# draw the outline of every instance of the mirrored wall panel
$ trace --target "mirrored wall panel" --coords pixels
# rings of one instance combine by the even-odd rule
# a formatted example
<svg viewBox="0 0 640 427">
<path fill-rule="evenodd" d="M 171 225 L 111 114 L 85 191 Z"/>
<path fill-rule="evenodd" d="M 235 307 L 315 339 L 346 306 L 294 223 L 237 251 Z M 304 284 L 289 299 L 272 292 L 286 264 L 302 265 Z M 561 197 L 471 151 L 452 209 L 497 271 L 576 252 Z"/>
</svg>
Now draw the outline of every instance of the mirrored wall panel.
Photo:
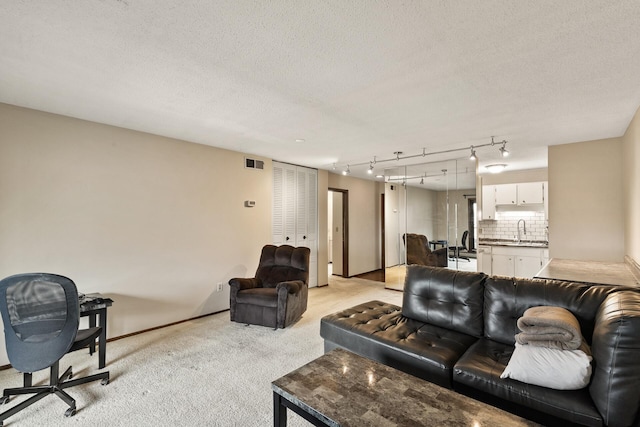
<svg viewBox="0 0 640 427">
<path fill-rule="evenodd" d="M 476 271 L 475 241 L 476 231 L 476 164 L 466 158 L 452 160 L 428 162 L 393 168 L 385 169 L 385 280 L 387 288 L 403 290 L 406 268 L 407 264 L 420 264 L 460 270 Z"/>
</svg>

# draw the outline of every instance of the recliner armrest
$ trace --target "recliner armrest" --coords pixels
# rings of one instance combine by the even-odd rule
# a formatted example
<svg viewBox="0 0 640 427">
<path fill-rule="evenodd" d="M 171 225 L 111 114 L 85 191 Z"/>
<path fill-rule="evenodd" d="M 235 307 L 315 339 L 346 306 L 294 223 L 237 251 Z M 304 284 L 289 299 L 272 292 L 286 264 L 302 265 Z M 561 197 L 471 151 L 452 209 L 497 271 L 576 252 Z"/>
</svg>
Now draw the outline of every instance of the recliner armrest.
<svg viewBox="0 0 640 427">
<path fill-rule="evenodd" d="M 287 281 L 278 283 L 276 287 L 277 292 L 280 293 L 280 289 L 284 288 L 287 289 L 287 293 L 293 294 L 298 293 L 303 286 L 306 286 L 305 282 L 304 282 L 300 280 L 296 280 L 294 281 Z"/>
<path fill-rule="evenodd" d="M 443 247 L 436 250 L 431 251 L 432 253 L 437 255 L 438 254 L 444 254 L 444 256 L 448 256 L 448 249 L 447 247 Z"/>
<path fill-rule="evenodd" d="M 259 281 L 255 278 L 233 278 L 229 280 L 229 286 L 236 289 L 236 291 L 255 288 L 259 287 Z"/>
</svg>

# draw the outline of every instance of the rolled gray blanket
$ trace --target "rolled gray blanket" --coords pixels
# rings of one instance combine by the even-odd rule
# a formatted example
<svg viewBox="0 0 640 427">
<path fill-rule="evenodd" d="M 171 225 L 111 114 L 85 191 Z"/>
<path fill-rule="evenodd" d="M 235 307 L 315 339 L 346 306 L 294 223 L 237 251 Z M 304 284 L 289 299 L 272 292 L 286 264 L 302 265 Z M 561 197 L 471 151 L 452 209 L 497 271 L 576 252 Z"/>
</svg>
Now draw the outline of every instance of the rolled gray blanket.
<svg viewBox="0 0 640 427">
<path fill-rule="evenodd" d="M 517 326 L 522 332 L 515 335 L 516 341 L 520 344 L 551 348 L 565 350 L 575 350 L 581 347 L 582 337 L 579 323 L 573 314 L 564 308 L 547 306 L 539 306 L 527 309 L 517 322 Z"/>
</svg>

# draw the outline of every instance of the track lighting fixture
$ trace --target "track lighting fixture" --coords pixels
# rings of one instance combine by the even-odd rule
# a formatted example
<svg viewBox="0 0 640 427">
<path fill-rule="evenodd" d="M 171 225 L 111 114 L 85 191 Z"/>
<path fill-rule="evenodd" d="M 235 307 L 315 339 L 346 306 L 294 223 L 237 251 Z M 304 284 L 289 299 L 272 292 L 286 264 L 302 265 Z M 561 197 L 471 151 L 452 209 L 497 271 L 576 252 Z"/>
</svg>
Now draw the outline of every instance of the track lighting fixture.
<svg viewBox="0 0 640 427">
<path fill-rule="evenodd" d="M 422 177 L 421 176 L 420 185 L 424 185 L 424 177 Z"/>
<path fill-rule="evenodd" d="M 507 142 L 506 140 L 496 141 L 492 135 L 490 143 L 467 146 L 469 147 L 457 148 L 433 152 L 427 152 L 426 148 L 422 148 L 422 153 L 411 155 L 406 155 L 401 151 L 393 151 L 394 157 L 386 159 L 378 160 L 374 157 L 372 161 L 352 164 L 355 166 L 369 165 L 367 172 L 368 174 L 373 175 L 374 171 L 374 165 L 380 162 L 387 162 L 396 161 L 418 157 L 424 157 L 434 155 L 439 155 L 457 152 L 466 150 L 470 150 L 469 160 L 474 161 L 478 160 L 476 153 L 477 148 L 500 145 L 499 151 L 502 158 L 509 156 L 509 152 L 506 147 Z M 351 173 L 350 168 L 350 164 L 347 164 L 346 169 L 342 171 L 342 175 L 348 175 Z M 333 162 L 333 169 L 336 170 L 336 164 Z"/>
</svg>

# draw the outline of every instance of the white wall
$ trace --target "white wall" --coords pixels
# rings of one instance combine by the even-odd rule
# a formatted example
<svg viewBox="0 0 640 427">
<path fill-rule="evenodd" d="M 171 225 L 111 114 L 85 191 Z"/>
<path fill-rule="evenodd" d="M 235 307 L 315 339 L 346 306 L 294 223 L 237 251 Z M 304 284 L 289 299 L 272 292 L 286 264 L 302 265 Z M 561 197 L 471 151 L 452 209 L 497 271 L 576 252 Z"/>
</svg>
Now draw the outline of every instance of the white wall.
<svg viewBox="0 0 640 427">
<path fill-rule="evenodd" d="M 352 276 L 380 269 L 381 264 L 380 229 L 380 194 L 382 193 L 381 184 L 375 181 L 361 179 L 334 173 L 329 173 L 328 182 L 328 187 L 349 191 L 349 204 L 348 208 L 349 214 L 349 256 L 348 275 Z"/>
<path fill-rule="evenodd" d="M 258 263 L 261 247 L 271 240 L 272 162 L 266 158 L 264 171 L 244 169 L 243 154 L 22 108 L 0 104 L 0 277 L 25 272 L 43 271 L 65 275 L 73 279 L 81 292 L 101 292 L 115 301 L 109 313 L 108 336 L 114 337 L 225 309 L 229 306 L 228 286 L 221 292 L 215 292 L 215 284 L 236 277 L 252 276 Z M 8 363 L 2 339 L 0 365 Z M 244 208 L 243 200 L 256 200 L 256 208 Z"/>
<path fill-rule="evenodd" d="M 548 168 L 541 168 L 539 169 L 533 169 L 513 171 L 505 171 L 497 174 L 485 173 L 480 175 L 482 184 L 483 185 L 492 185 L 516 183 L 527 182 L 531 182 L 548 181 Z"/>
<path fill-rule="evenodd" d="M 550 256 L 554 258 L 617 262 L 624 261 L 625 242 L 622 159 L 622 143 L 620 138 L 609 139 L 550 146 L 548 152 L 549 204 L 549 246 Z"/>
<path fill-rule="evenodd" d="M 423 234 L 430 240 L 437 238 L 436 233 L 437 209 L 437 192 L 435 191 L 413 186 L 406 186 L 407 196 L 407 233 Z"/>
<path fill-rule="evenodd" d="M 640 151 L 640 109 L 638 109 L 623 137 L 623 155 L 624 177 L 623 181 L 624 197 L 624 210 L 625 232 L 626 237 L 625 244 L 625 253 L 635 264 L 640 264 Z"/>
</svg>

